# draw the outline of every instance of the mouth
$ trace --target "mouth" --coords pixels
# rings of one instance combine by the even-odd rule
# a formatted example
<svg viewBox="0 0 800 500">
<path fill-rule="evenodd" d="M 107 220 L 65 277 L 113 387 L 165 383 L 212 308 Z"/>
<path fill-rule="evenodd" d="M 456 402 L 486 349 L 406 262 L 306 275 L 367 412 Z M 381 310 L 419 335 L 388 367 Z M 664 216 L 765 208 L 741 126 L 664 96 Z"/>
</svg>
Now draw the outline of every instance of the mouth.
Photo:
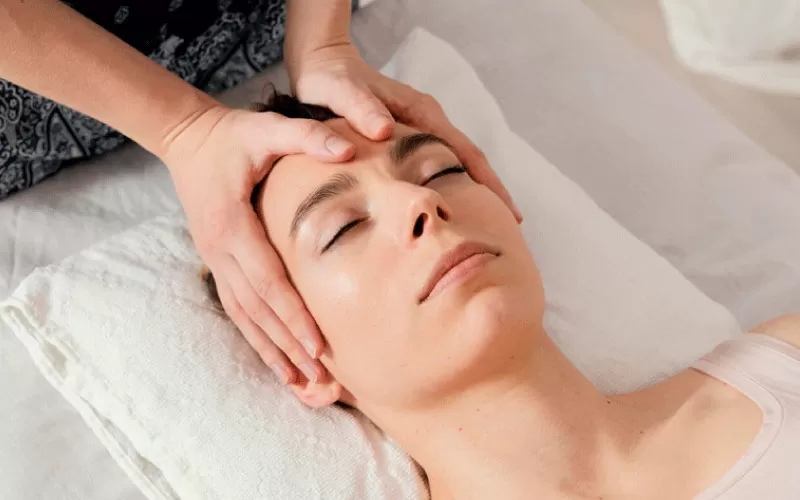
<svg viewBox="0 0 800 500">
<path fill-rule="evenodd" d="M 443 289 L 451 285 L 466 279 L 486 263 L 501 255 L 498 250 L 488 245 L 477 242 L 463 242 L 441 256 L 434 267 L 418 299 L 418 303 L 423 303 Z"/>
</svg>

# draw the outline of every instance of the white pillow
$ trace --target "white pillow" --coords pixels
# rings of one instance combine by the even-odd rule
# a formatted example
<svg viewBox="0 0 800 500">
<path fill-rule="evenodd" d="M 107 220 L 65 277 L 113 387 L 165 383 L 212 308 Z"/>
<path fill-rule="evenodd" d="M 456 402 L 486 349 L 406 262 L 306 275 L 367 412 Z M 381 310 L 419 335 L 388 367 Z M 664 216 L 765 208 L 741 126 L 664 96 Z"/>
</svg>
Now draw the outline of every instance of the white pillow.
<svg viewBox="0 0 800 500">
<path fill-rule="evenodd" d="M 79 411 L 120 464 L 151 500 L 305 498 L 414 499 L 428 496 L 411 461 L 363 417 L 334 408 L 317 411 L 306 409 L 270 375 L 229 322 L 213 309 L 198 273 L 200 265 L 181 216 L 157 218 L 55 265 L 35 271 L 0 308 L 0 313 L 23 343 L 45 376 Z M 604 391 L 625 391 L 640 387 L 680 370 L 740 330 L 729 312 L 706 297 L 665 261 L 608 217 L 575 185 L 509 130 L 498 108 L 467 63 L 450 46 L 426 32 L 417 29 L 383 71 L 437 97 L 454 122 L 483 148 L 526 215 L 523 230 L 542 272 L 548 304 L 546 326 L 567 355 Z"/>
</svg>

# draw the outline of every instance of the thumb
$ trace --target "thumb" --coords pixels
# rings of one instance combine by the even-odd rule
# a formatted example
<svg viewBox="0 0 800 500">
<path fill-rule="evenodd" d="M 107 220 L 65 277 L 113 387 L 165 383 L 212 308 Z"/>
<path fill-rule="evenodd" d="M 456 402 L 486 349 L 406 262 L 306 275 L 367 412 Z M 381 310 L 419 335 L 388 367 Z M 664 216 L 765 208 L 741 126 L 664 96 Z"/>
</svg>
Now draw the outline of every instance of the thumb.
<svg viewBox="0 0 800 500">
<path fill-rule="evenodd" d="M 394 122 L 392 115 L 383 103 L 369 88 L 355 83 L 351 80 L 344 79 L 337 82 L 336 87 L 329 92 L 327 106 L 337 114 L 345 118 L 353 128 L 366 137 L 376 141 L 386 139 L 391 135 Z"/>
<path fill-rule="evenodd" d="M 349 141 L 337 134 L 329 127 L 320 121 L 309 119 L 287 118 L 274 112 L 252 113 L 253 123 L 249 124 L 245 132 L 250 140 L 250 144 L 255 144 L 261 149 L 276 157 L 292 154 L 298 154 L 303 153 L 324 161 L 343 161 L 352 157 L 355 151 L 355 146 Z"/>
</svg>

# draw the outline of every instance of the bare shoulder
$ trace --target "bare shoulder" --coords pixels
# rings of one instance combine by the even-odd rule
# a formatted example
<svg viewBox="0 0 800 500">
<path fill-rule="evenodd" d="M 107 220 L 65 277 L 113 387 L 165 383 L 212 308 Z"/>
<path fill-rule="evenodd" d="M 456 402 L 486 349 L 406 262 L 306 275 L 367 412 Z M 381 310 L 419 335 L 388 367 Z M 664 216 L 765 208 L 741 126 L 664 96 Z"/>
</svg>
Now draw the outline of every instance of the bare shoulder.
<svg viewBox="0 0 800 500">
<path fill-rule="evenodd" d="M 795 314 L 785 315 L 765 322 L 752 329 L 749 333 L 758 333 L 768 335 L 777 338 L 794 346 L 800 349 L 800 313 Z"/>
</svg>

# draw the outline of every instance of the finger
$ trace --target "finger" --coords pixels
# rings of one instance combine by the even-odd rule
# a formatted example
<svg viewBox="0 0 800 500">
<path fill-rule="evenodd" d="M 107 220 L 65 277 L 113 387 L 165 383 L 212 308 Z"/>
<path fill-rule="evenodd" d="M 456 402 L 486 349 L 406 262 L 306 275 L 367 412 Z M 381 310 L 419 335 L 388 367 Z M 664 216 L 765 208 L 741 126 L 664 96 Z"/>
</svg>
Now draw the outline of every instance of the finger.
<svg viewBox="0 0 800 500">
<path fill-rule="evenodd" d="M 373 140 L 384 140 L 392 135 L 394 120 L 390 112 L 383 103 L 369 88 L 356 84 L 350 80 L 342 79 L 330 88 L 326 104 L 333 111 L 344 118 L 361 134 Z"/>
<path fill-rule="evenodd" d="M 225 311 L 237 326 L 247 342 L 258 354 L 264 363 L 268 365 L 278 378 L 285 385 L 291 383 L 296 379 L 294 369 L 281 351 L 247 315 L 226 281 L 216 275 L 215 279 L 219 297 Z"/>
<path fill-rule="evenodd" d="M 251 285 L 243 275 L 234 277 L 232 288 L 246 315 L 261 331 L 266 333 L 270 339 L 303 374 L 309 381 L 316 382 L 321 379 L 322 373 L 321 363 L 311 358 L 270 307 L 252 290 Z"/>
<path fill-rule="evenodd" d="M 452 145 L 460 159 L 466 166 L 471 177 L 477 182 L 484 185 L 500 197 L 512 212 L 518 222 L 522 222 L 523 216 L 499 177 L 490 166 L 484 154 L 461 132 L 443 117 L 443 124 L 434 126 L 434 130 L 445 130 L 442 138 Z"/>
<path fill-rule="evenodd" d="M 325 161 L 343 161 L 352 157 L 355 152 L 355 146 L 349 141 L 343 138 L 321 122 L 309 119 L 290 119 L 273 112 L 253 113 L 258 122 L 255 126 L 247 128 L 253 134 L 252 139 L 264 149 L 277 156 L 304 153 Z"/>
<path fill-rule="evenodd" d="M 283 263 L 267 238 L 262 225 L 255 213 L 251 213 L 244 220 L 239 236 L 232 246 L 233 255 L 244 272 L 256 293 L 277 315 L 293 335 L 304 347 L 309 356 L 317 359 L 324 347 L 324 341 L 316 324 L 298 293 L 287 277 Z M 258 243 L 258 248 L 254 248 L 254 243 Z"/>
<path fill-rule="evenodd" d="M 420 93 L 406 85 L 396 82 L 395 96 L 394 105 L 394 111 L 400 120 L 422 131 L 438 135 L 452 146 L 460 160 L 465 166 L 474 180 L 486 186 L 502 199 L 512 212 L 519 223 L 523 221 L 522 215 L 512 198 L 500 179 L 489 165 L 485 156 L 475 144 L 448 120 L 440 104 L 430 95 Z"/>
<path fill-rule="evenodd" d="M 279 323 L 274 331 L 265 330 L 271 338 L 296 365 L 302 369 L 307 365 L 315 371 L 320 371 L 321 365 L 312 361 L 320 355 L 324 346 L 322 337 L 314 321 L 296 290 L 288 280 L 282 261 L 269 243 L 260 222 L 252 212 L 245 219 L 240 230 L 237 234 L 237 240 L 232 243 L 233 256 L 236 260 L 248 282 L 247 290 L 242 291 L 247 295 L 243 297 L 238 294 L 246 311 L 252 310 L 260 316 L 249 315 L 262 328 Z M 264 305 L 268 306 L 269 311 L 265 311 Z"/>
</svg>

